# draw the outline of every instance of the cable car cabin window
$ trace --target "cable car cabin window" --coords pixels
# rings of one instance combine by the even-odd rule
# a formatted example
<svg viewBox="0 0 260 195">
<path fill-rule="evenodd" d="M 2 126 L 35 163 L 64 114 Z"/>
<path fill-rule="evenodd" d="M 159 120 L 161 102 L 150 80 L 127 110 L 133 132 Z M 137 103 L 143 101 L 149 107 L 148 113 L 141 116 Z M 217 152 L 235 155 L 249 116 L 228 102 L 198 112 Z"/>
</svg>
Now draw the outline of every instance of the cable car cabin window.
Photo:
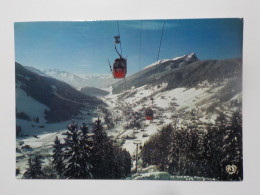
<svg viewBox="0 0 260 195">
<path fill-rule="evenodd" d="M 149 108 L 149 109 L 146 110 L 146 120 L 153 120 L 153 110 Z"/>
<path fill-rule="evenodd" d="M 115 60 L 113 66 L 113 74 L 115 78 L 125 78 L 126 72 L 126 59 L 122 58 L 118 58 L 116 59 Z"/>
</svg>

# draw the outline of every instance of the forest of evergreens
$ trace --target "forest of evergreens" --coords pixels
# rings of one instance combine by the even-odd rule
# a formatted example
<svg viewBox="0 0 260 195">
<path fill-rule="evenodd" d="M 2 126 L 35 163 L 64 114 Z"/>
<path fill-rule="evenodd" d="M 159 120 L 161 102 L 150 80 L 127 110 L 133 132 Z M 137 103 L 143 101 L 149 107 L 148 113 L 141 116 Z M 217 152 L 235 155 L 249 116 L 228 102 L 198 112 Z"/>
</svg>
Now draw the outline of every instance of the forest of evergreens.
<svg viewBox="0 0 260 195">
<path fill-rule="evenodd" d="M 43 166 L 41 156 L 30 157 L 28 161 L 28 167 L 26 171 L 23 175 L 23 178 L 30 179 L 42 179 L 46 178 L 57 179 L 121 179 L 125 178 L 130 174 L 131 168 L 131 158 L 129 152 L 114 145 L 105 132 L 102 127 L 101 121 L 98 119 L 93 125 L 92 133 L 89 133 L 88 127 L 83 123 L 80 129 L 74 122 L 68 126 L 64 143 L 57 137 L 54 142 L 53 149 L 52 159 L 50 164 Z"/>
<path fill-rule="evenodd" d="M 166 125 L 156 134 L 152 135 L 144 145 L 140 155 L 143 168 L 152 165 L 156 165 L 160 171 L 165 171 L 175 176 L 194 176 L 206 178 L 213 178 L 217 180 L 243 180 L 242 147 L 242 119 L 241 112 L 236 111 L 230 119 L 225 118 L 222 114 L 218 117 L 214 126 L 206 126 L 204 131 L 186 127 L 178 130 L 174 125 Z M 108 137 L 102 126 L 101 121 L 97 120 L 93 125 L 91 134 L 88 128 L 84 123 L 79 127 L 74 122 L 68 126 L 65 139 L 62 142 L 57 136 L 53 145 L 53 151 L 51 163 L 44 166 L 42 160 L 41 156 L 34 156 L 29 158 L 27 171 L 23 174 L 23 178 L 30 179 L 55 178 L 58 179 L 123 179 L 131 176 L 131 157 L 128 151 L 113 145 L 113 143 Z M 237 170 L 231 174 L 226 171 L 226 166 L 237 166 Z"/>
<path fill-rule="evenodd" d="M 222 115 L 219 116 L 214 126 L 207 126 L 203 132 L 198 130 L 195 128 L 184 128 L 180 130 L 171 125 L 164 126 L 158 133 L 150 137 L 148 141 L 144 145 L 141 156 L 142 156 L 142 166 L 157 165 L 160 171 L 166 171 L 173 175 L 180 176 L 197 176 L 201 177 L 214 178 L 218 180 L 243 180 L 242 147 L 242 117 L 241 112 L 235 112 L 230 120 L 228 120 Z M 237 169 L 235 173 L 229 174 L 226 170 L 226 166 L 236 165 Z"/>
</svg>

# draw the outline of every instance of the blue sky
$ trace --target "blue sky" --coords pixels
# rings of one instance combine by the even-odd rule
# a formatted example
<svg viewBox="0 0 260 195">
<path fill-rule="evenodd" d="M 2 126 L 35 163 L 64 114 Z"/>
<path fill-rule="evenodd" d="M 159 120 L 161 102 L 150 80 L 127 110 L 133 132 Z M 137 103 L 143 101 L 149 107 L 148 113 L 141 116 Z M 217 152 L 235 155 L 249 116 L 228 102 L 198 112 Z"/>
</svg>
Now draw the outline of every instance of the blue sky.
<svg viewBox="0 0 260 195">
<path fill-rule="evenodd" d="M 87 22 L 19 22 L 14 24 L 15 38 L 15 60 L 23 65 L 30 66 L 43 70 L 48 68 L 57 69 L 80 74 L 110 74 L 106 56 L 112 63 L 114 59 L 118 57 L 114 49 L 114 36 L 118 34 L 117 27 L 117 21 L 89 21 Z M 213 59 L 225 59 L 238 57 L 242 58 L 242 33 L 243 23 L 241 19 L 195 19 L 193 20 L 166 20 L 159 59 L 169 59 L 194 52 L 200 60 Z M 128 63 L 128 75 L 136 72 L 148 65 L 156 61 L 163 24 L 163 20 L 132 20 L 124 21 L 118 20 L 121 37 L 123 57 L 127 57 Z M 141 64 L 139 64 L 140 50 L 140 34 L 141 36 Z"/>
</svg>

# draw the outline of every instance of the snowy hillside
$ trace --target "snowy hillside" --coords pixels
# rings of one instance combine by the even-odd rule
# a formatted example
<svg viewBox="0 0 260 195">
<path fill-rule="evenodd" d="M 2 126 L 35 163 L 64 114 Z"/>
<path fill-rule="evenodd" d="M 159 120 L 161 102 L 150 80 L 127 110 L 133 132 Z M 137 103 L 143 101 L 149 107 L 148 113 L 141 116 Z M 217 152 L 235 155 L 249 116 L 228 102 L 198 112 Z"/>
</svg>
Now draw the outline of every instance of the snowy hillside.
<svg viewBox="0 0 260 195">
<path fill-rule="evenodd" d="M 30 136 L 33 135 L 37 135 L 52 132 L 54 132 L 66 129 L 66 126 L 71 122 L 71 118 L 70 120 L 66 120 L 62 122 L 50 123 L 46 120 L 46 110 L 50 112 L 50 108 L 44 104 L 43 104 L 30 96 L 26 94 L 26 92 L 18 86 L 16 88 L 16 114 L 17 112 L 16 121 L 16 126 L 21 127 L 21 131 L 20 136 L 26 135 Z M 80 122 L 92 123 L 96 117 L 96 108 L 94 107 L 92 108 L 86 107 L 81 109 L 81 114 L 77 115 L 72 118 Z M 25 115 L 28 118 L 21 117 Z"/>
<path fill-rule="evenodd" d="M 102 104 L 102 102 L 97 98 L 85 95 L 69 85 L 56 79 L 40 75 L 30 71 L 18 63 L 16 63 L 16 95 L 17 105 L 23 110 L 17 110 L 22 118 L 26 118 L 29 120 L 34 120 L 29 116 L 39 117 L 44 118 L 49 122 L 60 122 L 70 120 L 75 116 L 81 114 L 81 110 L 90 105 L 94 107 Z M 30 103 L 35 101 L 46 107 L 40 107 Z M 34 112 L 38 112 L 39 115 L 35 115 Z M 42 116 L 44 111 L 44 117 Z"/>
<path fill-rule="evenodd" d="M 31 118 L 38 116 L 42 122 L 43 121 L 46 122 L 45 118 L 44 117 L 44 111 L 49 109 L 47 106 L 39 102 L 30 96 L 27 95 L 25 91 L 18 87 L 16 89 L 16 111 L 19 112 L 23 112 L 27 113 L 30 117 Z"/>
<path fill-rule="evenodd" d="M 45 105 L 39 102 L 30 96 L 26 95 L 25 91 L 18 87 L 16 89 L 16 111 L 17 115 L 16 122 L 16 126 L 20 126 L 22 130 L 21 134 L 38 134 L 40 130 L 41 131 L 45 131 L 43 129 L 43 125 L 46 125 L 45 112 L 45 110 L 49 110 L 49 108 Z M 19 113 L 22 113 L 29 117 L 26 119 L 22 118 L 24 117 L 19 117 Z M 36 118 L 38 118 L 36 123 Z M 41 128 L 38 127 L 40 126 Z"/>
<path fill-rule="evenodd" d="M 107 132 L 116 140 L 133 155 L 135 154 L 136 145 L 134 144 L 135 140 L 140 140 L 143 145 L 149 138 L 152 135 L 159 131 L 161 127 L 167 124 L 175 124 L 177 128 L 181 128 L 185 126 L 191 126 L 196 124 L 199 128 L 203 129 L 204 125 L 209 124 L 214 124 L 219 112 L 223 112 L 230 116 L 230 114 L 234 109 L 238 109 L 238 107 L 233 107 L 233 102 L 236 101 L 241 103 L 241 91 L 237 92 L 231 99 L 218 105 L 219 99 L 219 95 L 222 89 L 224 89 L 228 82 L 226 81 L 217 86 L 215 85 L 209 85 L 205 87 L 191 88 L 177 88 L 165 91 L 167 84 L 163 83 L 160 87 L 147 85 L 137 88 L 133 88 L 125 92 L 118 94 L 111 94 L 101 99 L 109 105 L 108 109 L 111 113 L 112 117 L 112 121 L 115 121 L 115 128 Z M 150 121 L 145 120 L 145 108 L 149 107 L 150 105 L 154 111 L 154 119 Z M 140 123 L 141 127 L 139 128 L 129 125 L 135 122 Z M 151 103 L 150 96 L 154 97 L 153 104 Z M 213 110 L 207 109 L 214 105 L 215 105 Z"/>
</svg>

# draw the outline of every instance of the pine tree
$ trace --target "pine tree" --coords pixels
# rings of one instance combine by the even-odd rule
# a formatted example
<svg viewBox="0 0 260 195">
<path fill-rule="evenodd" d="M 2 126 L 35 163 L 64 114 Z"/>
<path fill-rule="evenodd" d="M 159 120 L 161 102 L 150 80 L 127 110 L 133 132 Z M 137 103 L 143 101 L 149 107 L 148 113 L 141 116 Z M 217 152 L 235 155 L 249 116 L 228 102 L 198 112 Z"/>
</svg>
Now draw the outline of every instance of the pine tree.
<svg viewBox="0 0 260 195">
<path fill-rule="evenodd" d="M 64 169 L 63 157 L 63 153 L 62 148 L 63 147 L 58 137 L 56 135 L 56 139 L 55 139 L 53 147 L 54 147 L 53 154 L 53 159 L 52 164 L 54 167 L 57 173 L 58 177 L 62 178 L 62 173 Z"/>
<path fill-rule="evenodd" d="M 175 130 L 173 133 L 172 140 L 171 148 L 169 157 L 168 172 L 174 175 L 182 175 L 182 171 L 181 166 L 183 162 L 183 150 L 185 150 L 185 144 L 183 131 L 179 130 Z"/>
<path fill-rule="evenodd" d="M 32 159 L 31 156 L 28 160 L 28 166 L 29 166 L 26 172 L 24 173 L 23 178 L 28 179 L 38 179 L 43 178 L 42 163 L 42 162 L 39 156 L 35 156 L 35 159 Z"/>
<path fill-rule="evenodd" d="M 94 151 L 94 172 L 95 178 L 102 179 L 114 179 L 116 174 L 115 172 L 117 164 L 116 155 L 112 145 L 112 142 L 106 141 L 108 142 L 100 142 L 100 144 L 95 144 Z"/>
<path fill-rule="evenodd" d="M 121 148 L 113 146 L 115 147 L 113 147 L 114 155 L 114 167 L 113 178 L 117 179 L 124 178 L 127 176 L 125 164 L 124 165 L 126 158 L 125 160 L 125 156 Z"/>
<path fill-rule="evenodd" d="M 93 144 L 93 177 L 97 179 L 117 179 L 124 178 L 130 173 L 131 165 L 131 159 L 130 154 L 126 151 L 119 148 L 115 146 L 113 146 L 112 141 L 110 141 L 103 129 L 100 118 L 94 123 L 93 128 L 94 137 Z"/>
<path fill-rule="evenodd" d="M 168 163 L 168 158 L 170 150 L 170 148 L 172 140 L 173 129 L 171 125 L 167 125 L 166 127 L 165 125 L 159 133 L 159 137 L 158 146 L 159 154 L 158 158 L 159 162 L 159 168 L 161 171 L 165 171 L 166 167 Z"/>
<path fill-rule="evenodd" d="M 43 178 L 44 174 L 42 170 L 42 164 L 43 162 L 41 161 L 41 157 L 37 155 L 36 155 L 34 160 L 34 164 L 33 169 L 35 170 L 33 170 L 37 178 Z"/>
<path fill-rule="evenodd" d="M 172 138 L 172 143 L 170 148 L 169 163 L 167 167 L 168 172 L 174 175 L 193 175 L 197 165 L 197 155 L 199 150 L 197 133 L 195 130 L 191 129 L 183 129 L 179 130 L 174 130 Z"/>
<path fill-rule="evenodd" d="M 221 158 L 221 148 L 223 144 L 223 133 L 225 129 L 221 122 L 221 125 L 217 127 L 209 128 L 208 127 L 207 132 L 204 139 L 204 149 L 203 154 L 205 161 L 204 159 L 205 170 L 207 177 L 211 178 L 215 178 L 220 179 L 219 171 L 220 172 L 221 172 L 221 168 L 220 164 Z"/>
<path fill-rule="evenodd" d="M 81 158 L 81 165 L 80 163 L 81 171 L 81 175 L 84 175 L 84 178 L 91 178 L 93 177 L 92 172 L 92 168 L 93 168 L 92 164 L 93 158 L 93 141 L 88 135 L 89 131 L 87 126 L 86 126 L 84 122 L 80 128 L 81 132 L 79 143 L 80 145 L 80 151 L 82 155 Z"/>
<path fill-rule="evenodd" d="M 159 153 L 157 145 L 158 145 L 159 138 L 158 134 L 154 134 L 156 135 L 152 135 L 147 142 L 145 142 L 143 147 L 142 154 L 143 166 L 152 165 L 157 165 L 158 163 L 158 153 Z"/>
<path fill-rule="evenodd" d="M 173 128 L 171 125 L 167 125 L 162 128 L 159 133 L 156 134 L 150 137 L 150 139 L 144 145 L 142 152 L 143 165 L 148 164 L 153 164 L 158 166 L 159 170 L 164 171 L 165 171 L 168 164 L 168 158 L 170 150 L 170 147 L 172 142 Z"/>
<path fill-rule="evenodd" d="M 64 168 L 63 176 L 66 178 L 77 178 L 77 176 L 78 176 L 76 171 L 78 166 L 76 160 L 77 162 L 77 156 L 79 156 L 77 148 L 78 144 L 77 125 L 76 125 L 73 120 L 72 124 L 68 125 L 68 131 L 66 132 L 66 136 L 64 146 L 65 146 L 64 153 L 64 158 L 65 170 Z"/>
<path fill-rule="evenodd" d="M 23 178 L 27 179 L 31 179 L 35 177 L 35 173 L 33 172 L 33 168 L 31 156 L 28 160 L 28 168 L 27 168 L 25 173 L 23 174 Z"/>
<path fill-rule="evenodd" d="M 217 126 L 212 128 L 208 128 L 208 132 L 205 137 L 204 142 L 205 149 L 204 154 L 207 170 L 206 168 L 206 173 L 207 177 L 216 178 L 220 180 L 242 180 L 243 177 L 242 168 L 242 117 L 240 112 L 235 112 L 232 117 L 231 122 L 224 118 L 224 115 L 220 115 L 216 121 Z M 238 168 L 235 174 L 229 174 L 225 169 L 227 165 L 234 165 Z"/>
<path fill-rule="evenodd" d="M 81 129 L 82 130 L 78 130 L 77 125 L 73 122 L 72 124 L 68 126 L 68 132 L 67 130 L 64 146 L 65 146 L 64 153 L 64 160 L 65 168 L 63 172 L 64 177 L 67 178 L 78 179 L 82 179 L 91 178 L 92 176 L 91 170 L 92 166 L 91 163 L 92 159 L 91 156 L 92 150 L 89 138 L 87 134 L 88 133 L 87 128 L 84 124 Z"/>
<path fill-rule="evenodd" d="M 93 125 L 93 133 L 95 134 L 94 138 L 94 142 L 97 144 L 105 145 L 109 140 L 106 133 L 103 129 L 103 127 L 101 123 L 101 121 L 99 118 L 98 121 L 97 119 Z"/>
<path fill-rule="evenodd" d="M 93 163 L 94 167 L 93 171 L 94 177 L 100 179 L 109 177 L 107 172 L 109 172 L 109 162 L 107 162 L 108 152 L 111 152 L 111 147 L 109 143 L 108 144 L 109 139 L 108 139 L 106 134 L 103 130 L 103 128 L 101 124 L 101 120 L 99 119 L 94 122 L 93 127 L 94 138 L 93 143 L 94 146 L 93 151 Z M 108 169 L 105 168 L 108 167 Z"/>
<path fill-rule="evenodd" d="M 241 180 L 243 179 L 243 175 L 242 152 L 242 115 L 240 111 L 234 112 L 231 120 L 231 124 L 225 130 L 223 140 L 223 144 L 221 148 L 222 153 L 221 154 L 221 163 L 220 161 L 221 169 L 221 178 L 227 180 Z M 238 168 L 234 174 L 229 174 L 224 168 L 228 165 L 234 165 Z"/>
<path fill-rule="evenodd" d="M 190 163 L 189 175 L 192 176 L 205 176 L 205 170 L 204 172 L 205 163 L 203 155 L 204 150 L 203 139 L 203 133 L 198 133 L 200 132 L 196 129 L 191 129 L 190 132 L 190 138 L 191 142 L 190 147 L 190 151 L 189 158 L 191 162 Z"/>
<path fill-rule="evenodd" d="M 123 163 L 125 176 L 128 176 L 131 172 L 131 156 L 129 152 L 124 149 L 123 148 L 122 152 L 124 156 L 124 161 Z"/>
<path fill-rule="evenodd" d="M 113 146 L 111 140 L 110 142 L 108 138 L 108 141 L 104 143 L 103 154 L 104 152 L 104 160 L 101 164 L 100 169 L 103 170 L 102 178 L 107 179 L 116 179 L 117 177 L 116 171 L 118 168 L 119 164 L 118 160 L 119 161 L 116 157 L 117 155 L 115 150 Z M 118 178 L 120 178 L 119 176 Z"/>
<path fill-rule="evenodd" d="M 64 155 L 64 160 L 65 168 L 63 174 L 64 177 L 68 179 L 77 179 L 81 177 L 80 172 L 80 158 L 81 156 L 79 142 L 79 136 L 77 128 L 77 126 L 74 122 L 68 126 L 68 132 L 67 130 L 64 146 L 65 144 Z"/>
<path fill-rule="evenodd" d="M 42 170 L 44 174 L 44 178 L 49 179 L 58 179 L 62 178 L 57 174 L 56 168 L 50 163 L 50 164 L 44 166 Z"/>
<path fill-rule="evenodd" d="M 188 152 L 186 156 L 188 160 L 186 171 L 186 174 L 190 176 L 198 176 L 202 177 L 205 176 L 205 172 L 204 169 L 206 165 L 205 164 L 205 160 L 203 154 L 204 150 L 203 139 L 203 132 L 201 132 L 198 130 L 194 128 L 187 130 L 188 136 L 188 138 L 189 142 L 187 146 L 188 148 L 187 147 Z"/>
</svg>

